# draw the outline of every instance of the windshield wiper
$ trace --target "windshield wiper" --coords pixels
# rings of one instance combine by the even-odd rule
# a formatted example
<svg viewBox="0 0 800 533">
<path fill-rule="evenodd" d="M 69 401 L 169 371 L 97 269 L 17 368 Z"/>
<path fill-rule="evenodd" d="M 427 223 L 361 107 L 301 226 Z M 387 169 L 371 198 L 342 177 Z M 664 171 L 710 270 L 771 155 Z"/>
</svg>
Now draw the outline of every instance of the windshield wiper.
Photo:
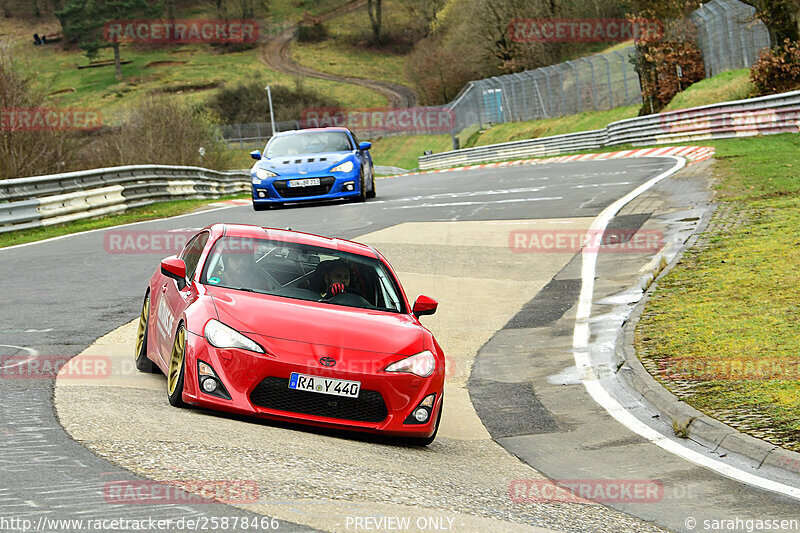
<svg viewBox="0 0 800 533">
<path fill-rule="evenodd" d="M 219 287 L 248 292 L 262 294 L 272 294 L 272 293 L 254 289 L 253 288 L 245 287 L 233 287 L 221 286 Z"/>
</svg>

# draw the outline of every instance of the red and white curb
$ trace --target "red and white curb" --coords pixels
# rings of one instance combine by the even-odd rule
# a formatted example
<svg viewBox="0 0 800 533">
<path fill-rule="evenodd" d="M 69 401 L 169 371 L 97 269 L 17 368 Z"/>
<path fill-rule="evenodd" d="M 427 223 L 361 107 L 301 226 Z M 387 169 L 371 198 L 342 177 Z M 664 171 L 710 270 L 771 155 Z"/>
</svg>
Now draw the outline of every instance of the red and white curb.
<svg viewBox="0 0 800 533">
<path fill-rule="evenodd" d="M 247 205 L 251 204 L 251 200 L 247 199 L 229 199 L 231 200 L 220 201 L 209 204 L 207 205 L 215 207 L 230 206 L 232 205 L 239 206 Z"/>
<path fill-rule="evenodd" d="M 641 149 L 602 153 L 584 154 L 517 160 L 466 166 L 409 173 L 383 177 L 381 179 L 412 175 L 448 172 L 463 170 L 487 169 L 514 166 L 553 163 L 574 162 L 596 160 L 605 160 L 627 158 L 636 158 L 656 156 L 676 156 L 685 158 L 691 164 L 703 161 L 713 157 L 716 148 L 711 147 L 689 146 L 680 146 L 676 147 L 666 147 Z"/>
</svg>

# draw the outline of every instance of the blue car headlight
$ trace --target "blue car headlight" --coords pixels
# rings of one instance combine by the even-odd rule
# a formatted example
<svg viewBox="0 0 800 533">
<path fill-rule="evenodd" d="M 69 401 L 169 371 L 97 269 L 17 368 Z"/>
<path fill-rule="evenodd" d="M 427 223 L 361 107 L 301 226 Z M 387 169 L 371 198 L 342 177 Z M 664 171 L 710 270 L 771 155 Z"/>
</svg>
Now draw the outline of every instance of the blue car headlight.
<svg viewBox="0 0 800 533">
<path fill-rule="evenodd" d="M 353 169 L 353 162 L 351 161 L 347 161 L 343 163 L 334 167 L 329 171 L 332 172 L 340 172 L 347 173 L 352 171 Z"/>
<path fill-rule="evenodd" d="M 253 179 L 253 184 L 258 184 L 262 180 L 269 179 L 267 178 L 277 177 L 277 174 L 269 170 L 262 168 L 258 168 L 256 171 L 256 175 Z"/>
</svg>

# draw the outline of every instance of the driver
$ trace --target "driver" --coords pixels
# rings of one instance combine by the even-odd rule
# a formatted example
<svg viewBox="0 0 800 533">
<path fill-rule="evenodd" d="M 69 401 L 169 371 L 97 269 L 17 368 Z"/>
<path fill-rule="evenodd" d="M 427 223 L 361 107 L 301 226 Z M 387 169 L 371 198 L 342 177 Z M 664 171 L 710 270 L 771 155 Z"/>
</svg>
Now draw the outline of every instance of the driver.
<svg viewBox="0 0 800 533">
<path fill-rule="evenodd" d="M 350 284 L 350 266 L 345 260 L 339 259 L 334 262 L 327 268 L 327 272 L 324 276 L 324 291 L 320 294 L 324 298 L 328 298 L 346 292 Z"/>
<path fill-rule="evenodd" d="M 224 274 L 224 281 L 226 286 L 237 288 L 249 288 L 259 290 L 269 290 L 270 288 L 260 268 L 255 263 L 252 253 L 236 252 L 230 252 L 224 256 L 225 267 Z"/>
</svg>

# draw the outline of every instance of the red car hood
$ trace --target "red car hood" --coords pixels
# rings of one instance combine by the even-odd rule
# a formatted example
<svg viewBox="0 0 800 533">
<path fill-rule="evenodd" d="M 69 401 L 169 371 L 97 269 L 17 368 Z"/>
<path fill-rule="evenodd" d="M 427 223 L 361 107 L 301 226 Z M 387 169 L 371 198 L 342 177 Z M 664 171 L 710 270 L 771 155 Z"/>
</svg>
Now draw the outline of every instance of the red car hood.
<svg viewBox="0 0 800 533">
<path fill-rule="evenodd" d="M 213 299 L 220 321 L 243 333 L 254 333 L 270 337 L 357 350 L 406 355 L 412 355 L 423 350 L 423 331 L 410 315 L 375 311 L 252 293 L 216 287 L 208 287 L 208 293 Z"/>
</svg>

